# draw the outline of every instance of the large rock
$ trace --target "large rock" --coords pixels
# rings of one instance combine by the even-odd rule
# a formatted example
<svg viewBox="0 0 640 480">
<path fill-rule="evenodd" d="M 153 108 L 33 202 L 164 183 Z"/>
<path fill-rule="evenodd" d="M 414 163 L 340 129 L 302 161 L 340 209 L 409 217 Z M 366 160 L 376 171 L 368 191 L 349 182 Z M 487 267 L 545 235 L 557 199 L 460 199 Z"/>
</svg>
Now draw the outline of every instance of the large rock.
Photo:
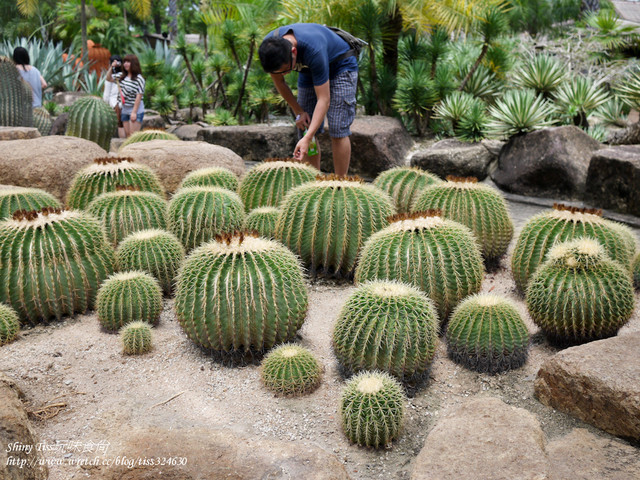
<svg viewBox="0 0 640 480">
<path fill-rule="evenodd" d="M 29 127 L 0 126 L 0 141 L 15 140 L 23 140 L 37 138 L 41 136 L 37 128 Z"/>
<path fill-rule="evenodd" d="M 419 150 L 411 156 L 411 165 L 427 170 L 443 178 L 449 175 L 461 177 L 475 177 L 482 181 L 487 175 L 487 168 L 491 160 L 495 158 L 491 151 L 481 143 L 468 143 L 455 139 L 445 139 L 434 144 L 428 148 Z"/>
<path fill-rule="evenodd" d="M 491 173 L 492 180 L 501 188 L 507 191 L 518 194 L 569 199 L 582 199 L 585 191 L 587 172 L 593 152 L 601 148 L 601 144 L 575 126 L 564 126 L 540 130 L 511 138 L 501 150 L 497 166 Z"/>
<path fill-rule="evenodd" d="M 618 210 L 622 212 L 640 216 L 640 145 L 628 145 L 608 148 L 596 151 L 591 158 L 586 181 L 586 197 L 589 202 L 598 207 Z"/>
<path fill-rule="evenodd" d="M 142 124 L 142 129 L 164 129 L 166 123 L 163 117 L 159 115 L 155 114 L 149 114 L 145 113 Z"/>
<path fill-rule="evenodd" d="M 41 454 L 36 448 L 38 442 L 30 423 L 25 409 L 21 400 L 23 394 L 13 381 L 0 372 L 0 478 L 4 480 L 44 480 L 48 478 L 47 466 L 41 465 Z"/>
<path fill-rule="evenodd" d="M 107 152 L 95 143 L 78 137 L 64 136 L 47 136 L 28 140 L 16 140 L 3 142 L 0 151 L 0 184 L 40 188 L 45 190 L 64 201 L 65 194 L 75 173 L 96 158 L 107 156 Z"/>
<path fill-rule="evenodd" d="M 123 466 L 104 467 L 91 473 L 91 478 L 98 480 L 155 480 L 161 478 L 165 480 L 196 480 L 215 479 L 248 480 L 260 479 L 349 480 L 348 476 L 343 466 L 336 457 L 313 445 L 299 442 L 272 441 L 238 435 L 230 431 L 194 430 L 150 429 L 127 432 L 126 440 L 119 450 L 111 441 L 109 454 L 134 459 L 178 458 L 186 458 L 186 464 L 155 466 L 141 465 L 131 468 Z"/>
<path fill-rule="evenodd" d="M 53 95 L 53 101 L 61 107 L 70 106 L 78 99 L 89 95 L 89 94 L 85 92 L 76 91 L 68 92 L 59 92 Z"/>
<path fill-rule="evenodd" d="M 228 148 L 240 156 L 246 161 L 261 161 L 267 158 L 281 158 L 291 157 L 297 141 L 296 130 L 294 126 L 271 126 L 264 124 L 257 125 L 207 127 L 200 129 L 197 134 L 197 140 L 201 140 L 215 145 L 219 145 Z"/>
<path fill-rule="evenodd" d="M 539 370 L 535 385 L 535 394 L 541 402 L 558 410 L 571 414 L 612 434 L 640 440 L 640 354 L 640 331 L 628 334 L 573 347 L 560 352 L 546 361 Z"/>
<path fill-rule="evenodd" d="M 245 167 L 242 158 L 227 148 L 199 141 L 193 142 L 186 142 L 179 140 L 153 140 L 151 141 L 134 143 L 121 148 L 118 152 L 119 156 L 131 157 L 136 161 L 148 165 L 157 173 L 168 192 L 174 192 L 183 178 L 190 172 L 197 169 L 214 166 L 225 167 L 241 177 L 244 173 Z"/>
<path fill-rule="evenodd" d="M 204 127 L 198 124 L 189 124 L 187 125 L 181 125 L 173 127 L 168 128 L 166 132 L 172 133 L 182 140 L 187 141 L 194 141 L 199 140 L 198 136 L 201 130 L 209 127 Z"/>
<path fill-rule="evenodd" d="M 69 113 L 62 113 L 55 118 L 52 124 L 52 127 L 48 135 L 65 135 L 68 121 Z"/>
<path fill-rule="evenodd" d="M 533 415 L 526 410 L 509 406 L 497 398 L 484 397 L 471 400 L 459 407 L 449 409 L 429 434 L 421 451 L 414 461 L 411 480 L 515 480 L 540 480 L 548 478 L 549 467 L 545 451 L 545 438 L 539 423 Z"/>
</svg>

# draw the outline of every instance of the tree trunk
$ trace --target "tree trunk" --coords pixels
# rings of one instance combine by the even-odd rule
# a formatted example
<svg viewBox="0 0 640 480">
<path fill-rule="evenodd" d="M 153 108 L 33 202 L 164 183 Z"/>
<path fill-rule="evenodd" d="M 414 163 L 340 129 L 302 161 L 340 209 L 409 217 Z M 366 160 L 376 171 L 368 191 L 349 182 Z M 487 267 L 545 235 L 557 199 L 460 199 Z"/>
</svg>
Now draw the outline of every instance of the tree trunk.
<svg viewBox="0 0 640 480">
<path fill-rule="evenodd" d="M 250 47 L 248 59 L 244 74 L 243 80 L 239 94 L 239 98 L 234 111 L 234 116 L 240 120 L 238 116 L 241 110 L 242 102 L 244 95 L 247 81 L 253 57 L 256 41 L 255 39 L 251 39 Z"/>
<path fill-rule="evenodd" d="M 472 76 L 480 65 L 488 50 L 489 45 L 486 41 L 483 46 L 480 54 L 476 61 L 467 74 L 461 83 L 458 89 L 459 91 L 463 91 L 467 83 Z"/>
<path fill-rule="evenodd" d="M 177 0 L 169 0 L 168 9 L 168 15 L 171 20 L 169 24 L 169 29 L 170 37 L 172 41 L 177 37 L 177 25 L 178 9 Z"/>
<path fill-rule="evenodd" d="M 386 33 L 383 37 L 382 41 L 383 47 L 383 64 L 391 69 L 394 76 L 397 75 L 398 63 L 398 44 L 399 38 L 402 32 L 403 24 L 403 19 L 400 11 L 397 5 L 396 6 L 395 12 L 386 19 L 383 29 Z"/>
<path fill-rule="evenodd" d="M 375 59 L 375 52 L 371 41 L 368 46 L 369 53 L 370 59 L 369 66 L 370 64 L 370 79 L 372 91 L 378 107 L 380 114 L 385 115 L 384 106 L 382 105 L 377 76 L 377 71 Z"/>
<path fill-rule="evenodd" d="M 584 15 L 588 14 L 592 12 L 597 12 L 600 8 L 600 0 L 582 0 L 581 7 L 581 13 Z"/>
<path fill-rule="evenodd" d="M 81 10 L 80 14 L 81 18 L 81 30 L 82 52 L 82 63 L 85 64 L 88 57 L 87 32 L 86 4 L 85 0 L 81 0 Z"/>
<path fill-rule="evenodd" d="M 640 144 L 640 122 L 632 123 L 629 127 L 615 132 L 610 135 L 607 140 L 610 145 L 621 145 Z"/>
</svg>

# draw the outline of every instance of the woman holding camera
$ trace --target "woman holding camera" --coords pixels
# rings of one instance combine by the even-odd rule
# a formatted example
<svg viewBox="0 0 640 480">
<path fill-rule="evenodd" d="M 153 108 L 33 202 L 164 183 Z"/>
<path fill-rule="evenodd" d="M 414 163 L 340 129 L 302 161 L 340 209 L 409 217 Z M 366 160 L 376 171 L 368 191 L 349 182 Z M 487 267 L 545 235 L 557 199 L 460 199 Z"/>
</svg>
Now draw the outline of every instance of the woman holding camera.
<svg viewBox="0 0 640 480">
<path fill-rule="evenodd" d="M 114 81 L 119 85 L 121 94 L 123 99 L 121 117 L 124 127 L 126 137 L 140 130 L 144 115 L 144 104 L 142 98 L 144 94 L 145 84 L 145 80 L 141 74 L 140 64 L 136 55 L 129 54 L 124 57 L 122 65 L 124 71 L 117 73 L 113 72 L 113 63 L 106 77 L 108 81 Z"/>
<path fill-rule="evenodd" d="M 118 121 L 118 138 L 125 138 L 125 134 L 123 124 L 121 117 L 122 102 L 118 84 L 114 81 L 109 81 L 107 76 L 104 89 L 103 100 L 113 108 L 117 115 Z M 122 70 L 121 66 L 123 61 L 119 55 L 112 55 L 110 58 L 110 67 L 109 72 L 114 73 L 120 73 Z"/>
</svg>

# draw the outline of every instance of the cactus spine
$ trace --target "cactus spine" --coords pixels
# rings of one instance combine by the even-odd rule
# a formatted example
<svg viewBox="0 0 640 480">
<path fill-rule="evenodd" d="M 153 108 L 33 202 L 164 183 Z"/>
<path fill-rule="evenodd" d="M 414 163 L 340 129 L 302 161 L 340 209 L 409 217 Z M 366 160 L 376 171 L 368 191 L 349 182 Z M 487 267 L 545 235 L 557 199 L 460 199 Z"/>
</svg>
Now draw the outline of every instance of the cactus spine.
<svg viewBox="0 0 640 480">
<path fill-rule="evenodd" d="M 198 345 L 222 352 L 260 350 L 266 350 L 277 344 L 291 340 L 304 321 L 308 306 L 308 296 L 299 261 L 292 253 L 278 242 L 242 234 L 222 236 L 194 250 L 186 259 L 177 279 L 175 307 L 178 320 L 188 337 Z"/>
<path fill-rule="evenodd" d="M 470 228 L 477 240 L 484 258 L 488 261 L 495 261 L 505 254 L 513 235 L 513 224 L 509 214 L 505 200 L 497 190 L 489 186 L 477 182 L 476 178 L 459 178 L 449 176 L 447 181 L 424 190 L 418 198 L 413 208 L 414 211 L 423 211 L 431 209 L 440 209 L 445 217 L 458 222 Z"/>
<path fill-rule="evenodd" d="M 78 211 L 62 211 L 58 209 L 44 209 L 39 212 L 15 212 L 12 218 L 0 222 L 0 301 L 10 304 L 22 319 L 32 324 L 54 317 L 58 319 L 65 315 L 84 312 L 93 307 L 99 285 L 113 271 L 115 256 L 113 249 L 106 240 L 103 228 L 95 218 Z"/>
<path fill-rule="evenodd" d="M 418 197 L 427 187 L 442 183 L 441 179 L 427 171 L 413 167 L 396 167 L 383 172 L 374 180 L 373 184 L 387 193 L 393 198 L 396 207 L 399 213 L 406 213 L 410 212 L 412 206 Z"/>
<path fill-rule="evenodd" d="M 254 231 L 266 238 L 275 238 L 275 232 L 277 220 L 281 210 L 273 207 L 261 207 L 250 211 L 245 219 L 243 227 L 245 231 Z"/>
<path fill-rule="evenodd" d="M 456 307 L 449 322 L 446 334 L 448 353 L 452 360 L 473 370 L 495 374 L 506 370 L 518 368 L 526 362 L 529 344 L 529 334 L 527 328 L 513 303 L 507 299 L 496 295 L 474 295 L 467 298 Z"/>
<path fill-rule="evenodd" d="M 400 379 L 409 378 L 422 374 L 429 368 L 435 353 L 438 331 L 438 318 L 433 302 L 425 295 L 414 287 L 397 282 L 365 282 L 348 298 L 339 315 L 333 331 L 333 348 L 339 362 L 350 372 L 375 369 L 387 372 Z"/>
<path fill-rule="evenodd" d="M 20 321 L 17 314 L 10 306 L 0 303 L 0 347 L 15 340 L 20 330 Z"/>
<path fill-rule="evenodd" d="M 392 377 L 384 372 L 363 372 L 355 376 L 348 382 L 343 391 L 340 404 L 340 408 L 343 430 L 350 441 L 360 446 L 381 447 L 386 447 L 400 434 L 404 414 L 406 397 L 400 384 Z"/>
<path fill-rule="evenodd" d="M 38 129 L 38 130 L 42 136 L 46 136 L 50 134 L 53 122 L 49 113 L 45 108 L 41 107 L 37 107 L 33 109 L 33 121 L 34 127 Z"/>
<path fill-rule="evenodd" d="M 19 210 L 31 211 L 41 209 L 47 207 L 58 208 L 61 206 L 58 200 L 54 196 L 43 190 L 34 188 L 27 188 L 15 186 L 0 186 L 0 220 L 11 217 L 13 213 Z"/>
<path fill-rule="evenodd" d="M 208 167 L 190 172 L 182 181 L 178 189 L 200 186 L 201 187 L 221 187 L 235 192 L 237 190 L 239 183 L 235 174 L 226 168 L 220 167 Z"/>
<path fill-rule="evenodd" d="M 68 209 L 85 209 L 90 202 L 101 194 L 116 191 L 117 186 L 133 187 L 143 191 L 148 191 L 156 194 L 164 198 L 164 190 L 156 174 L 148 167 L 144 165 L 133 163 L 133 159 L 124 157 L 106 157 L 95 159 L 93 163 L 77 173 L 72 182 L 66 198 Z"/>
<path fill-rule="evenodd" d="M 628 271 L 617 262 L 612 260 L 606 255 L 605 250 L 597 241 L 589 239 L 579 239 L 557 245 L 549 253 L 546 261 L 536 271 L 527 289 L 526 296 L 527 307 L 534 322 L 552 342 L 565 345 L 579 344 L 616 335 L 617 331 L 630 319 L 634 306 L 634 295 L 632 281 Z"/>
<path fill-rule="evenodd" d="M 272 350 L 264 359 L 261 366 L 261 377 L 266 387 L 271 391 L 277 394 L 287 396 L 303 395 L 311 392 L 319 385 L 321 378 L 321 368 L 317 360 L 309 350 L 295 344 L 287 343 Z"/>
<path fill-rule="evenodd" d="M 95 142 L 105 150 L 109 152 L 111 139 L 116 131 L 117 125 L 117 118 L 116 114 L 112 108 L 100 98 L 92 96 L 86 96 L 78 99 L 71 105 L 67 124 L 66 135 L 80 137 Z"/>
<path fill-rule="evenodd" d="M 297 187 L 288 194 L 282 205 L 276 228 L 276 237 L 297 254 L 301 256 L 304 263 L 310 266 L 313 274 L 321 268 L 327 273 L 340 277 L 352 275 L 358 252 L 364 243 L 371 234 L 388 225 L 387 217 L 395 212 L 391 198 L 376 187 L 362 183 L 359 179 L 330 176 Z"/>
<path fill-rule="evenodd" d="M 29 127 L 33 126 L 32 94 L 30 86 L 23 80 L 17 68 L 11 59 L 0 55 L 0 126 L 20 126 Z"/>
<path fill-rule="evenodd" d="M 123 353 L 127 355 L 137 355 L 149 352 L 152 348 L 152 334 L 150 325 L 145 322 L 132 322 L 122 327 L 120 334 L 123 347 Z"/>
<path fill-rule="evenodd" d="M 154 140 L 181 140 L 176 135 L 169 133 L 164 130 L 156 129 L 146 129 L 134 133 L 123 142 L 120 148 L 121 148 L 134 143 L 144 142 Z"/>
</svg>

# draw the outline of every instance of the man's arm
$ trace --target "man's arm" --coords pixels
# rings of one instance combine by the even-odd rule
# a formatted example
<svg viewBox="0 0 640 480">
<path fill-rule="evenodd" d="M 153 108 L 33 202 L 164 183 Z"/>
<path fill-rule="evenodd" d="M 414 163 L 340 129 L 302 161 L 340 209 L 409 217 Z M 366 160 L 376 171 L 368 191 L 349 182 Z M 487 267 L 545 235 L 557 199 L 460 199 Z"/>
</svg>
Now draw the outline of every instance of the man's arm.
<svg viewBox="0 0 640 480">
<path fill-rule="evenodd" d="M 316 105 L 306 134 L 297 144 L 294 150 L 294 158 L 301 158 L 307 154 L 311 140 L 320 127 L 328 111 L 330 103 L 330 82 L 327 81 L 321 85 L 314 87 L 317 99 Z"/>
<path fill-rule="evenodd" d="M 270 74 L 276 88 L 276 89 L 291 108 L 296 116 L 298 115 L 302 116 L 304 112 L 302 108 L 298 103 L 291 90 L 287 84 L 283 74 Z"/>
</svg>

